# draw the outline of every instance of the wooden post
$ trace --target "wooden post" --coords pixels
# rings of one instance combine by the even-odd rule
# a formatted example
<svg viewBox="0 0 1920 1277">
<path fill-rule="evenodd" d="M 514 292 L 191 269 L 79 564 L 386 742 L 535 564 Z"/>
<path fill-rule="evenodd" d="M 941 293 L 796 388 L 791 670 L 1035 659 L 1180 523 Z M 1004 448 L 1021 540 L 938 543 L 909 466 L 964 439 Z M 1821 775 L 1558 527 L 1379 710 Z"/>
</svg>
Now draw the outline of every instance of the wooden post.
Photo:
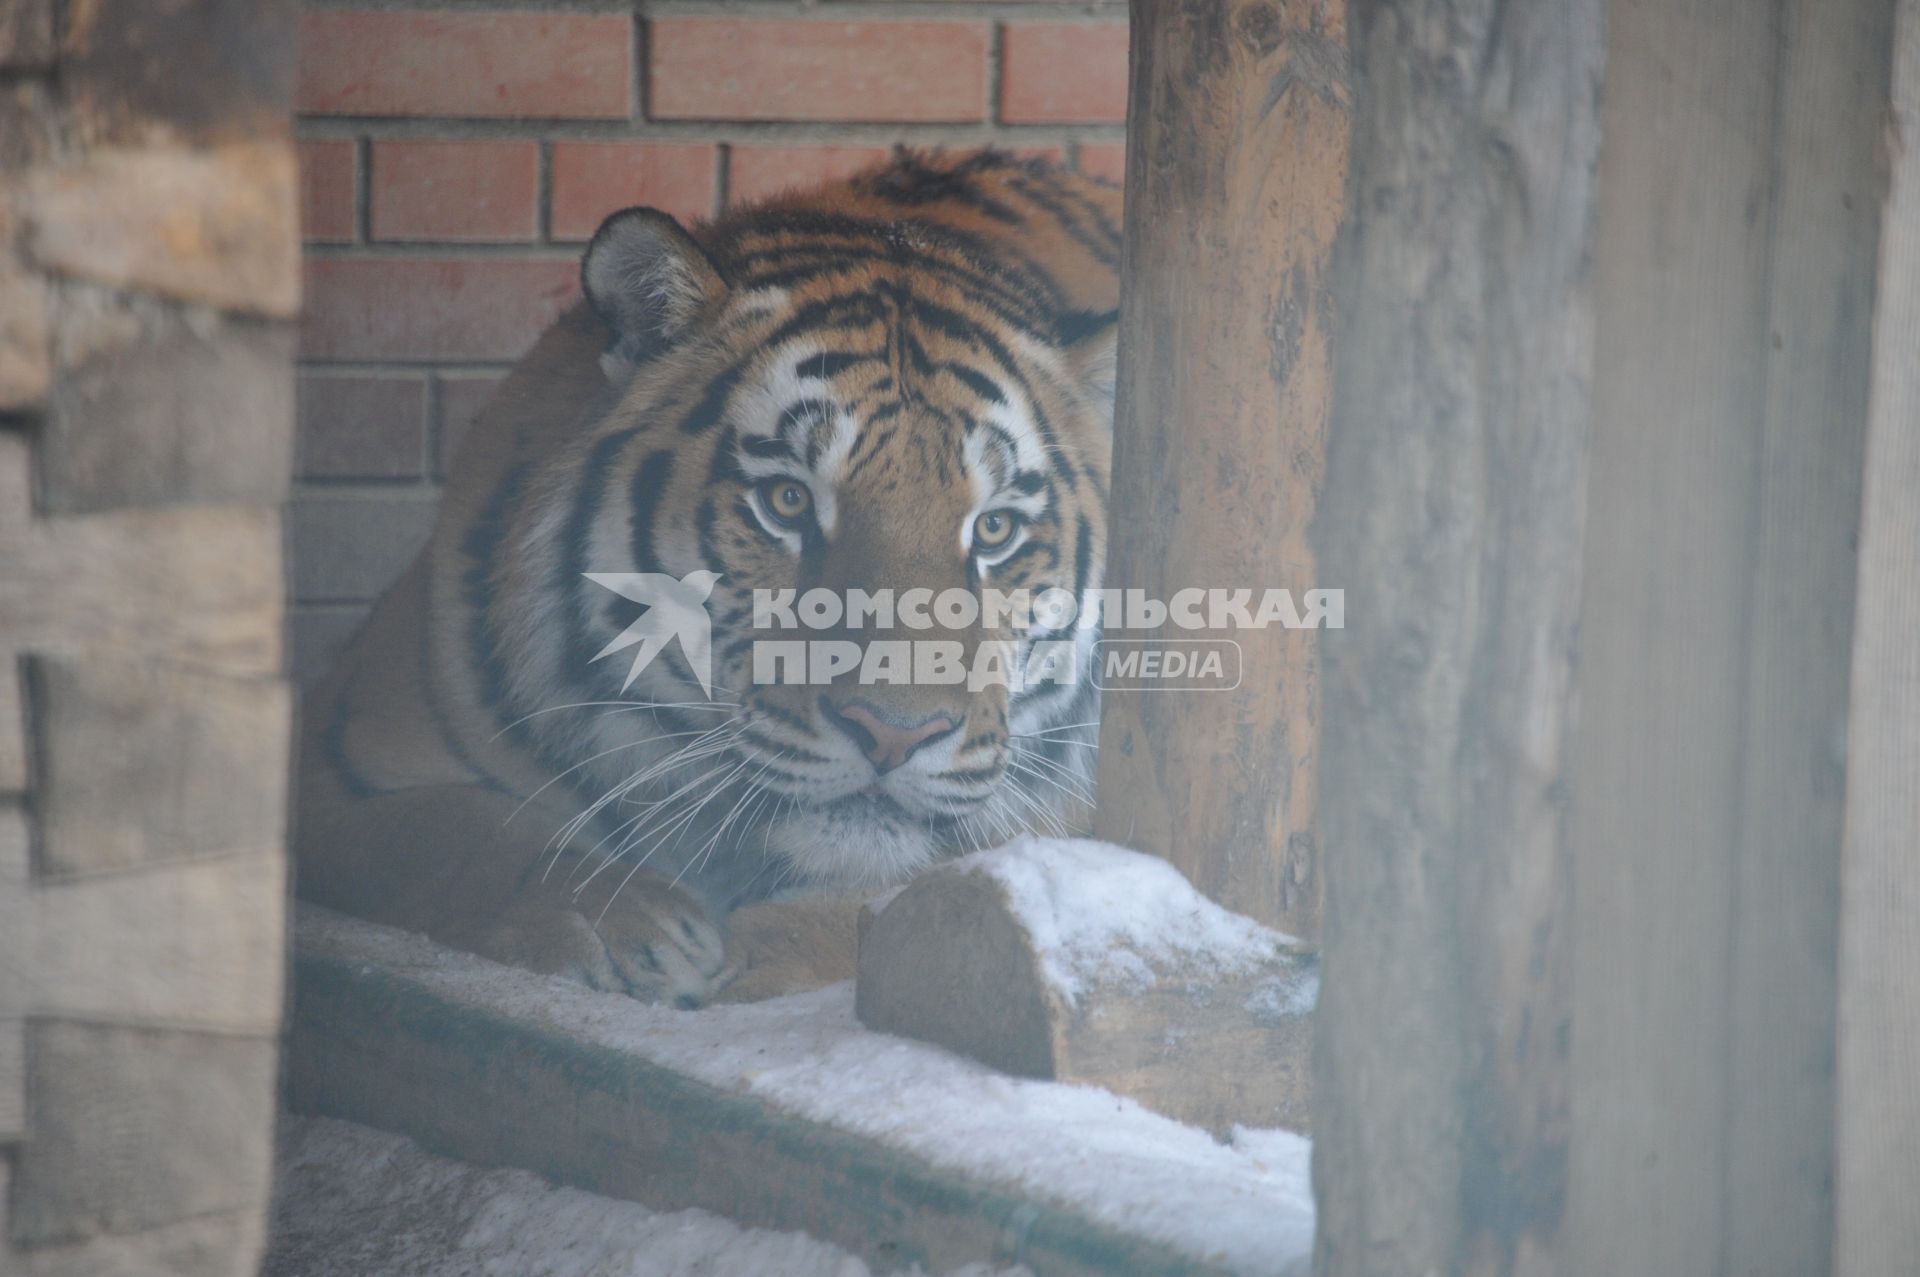
<svg viewBox="0 0 1920 1277">
<path fill-rule="evenodd" d="M 1166 599 L 1181 588 L 1312 588 L 1321 584 L 1305 534 L 1319 488 L 1330 387 L 1328 262 L 1343 208 L 1347 129 L 1343 0 L 1134 0 L 1124 289 L 1108 584 Z M 1313 817 L 1318 683 L 1315 633 L 1275 629 L 1197 634 L 1237 640 L 1242 650 L 1243 682 L 1233 692 L 1108 692 L 1103 703 L 1097 830 L 1101 837 L 1168 857 L 1216 901 L 1298 935 L 1317 932 L 1319 875 Z"/>
<path fill-rule="evenodd" d="M 296 11 L 285 3 L 72 4 L 11 0 L 0 6 L 0 438 L 0 1273 L 256 1273 L 264 1250 L 271 1177 L 285 946 L 287 784 L 292 707 L 283 669 L 282 511 L 291 474 L 294 328 L 299 299 L 298 184 L 289 126 Z"/>
<path fill-rule="evenodd" d="M 1840 904 L 1834 1271 L 1837 1277 L 1864 1277 L 1911 1268 L 1920 1252 L 1920 1088 L 1920 750 L 1920 499 L 1920 235 L 1920 48 L 1920 2 L 1901 0 L 1893 46 L 1891 137 L 1905 142 L 1888 148 L 1891 182 L 1883 216 L 1853 655 L 1844 848 Z"/>
<path fill-rule="evenodd" d="M 1738 0 L 1675 7 L 1660 0 L 1619 0 L 1611 7 L 1601 211 L 1596 246 L 1596 411 L 1581 633 L 1580 722 L 1573 815 L 1577 900 L 1568 1263 L 1574 1273 L 1824 1273 L 1831 1259 L 1837 894 L 1846 784 L 1843 756 L 1887 98 L 1891 0 L 1785 0 L 1765 22 Z M 1910 795 L 1913 775 L 1885 780 Z"/>
<path fill-rule="evenodd" d="M 1509 6 L 1435 2 L 1354 9 L 1355 97 L 1352 214 L 1341 253 L 1335 403 L 1315 544 L 1322 578 L 1346 590 L 1346 631 L 1326 636 L 1320 818 L 1326 873 L 1322 995 L 1315 1025 L 1314 1179 L 1320 1212 L 1315 1262 L 1322 1276 L 1550 1272 L 1559 1244 L 1567 1139 L 1569 857 L 1565 825 L 1589 414 L 1590 281 L 1602 44 L 1601 0 L 1553 0 Z"/>
</svg>

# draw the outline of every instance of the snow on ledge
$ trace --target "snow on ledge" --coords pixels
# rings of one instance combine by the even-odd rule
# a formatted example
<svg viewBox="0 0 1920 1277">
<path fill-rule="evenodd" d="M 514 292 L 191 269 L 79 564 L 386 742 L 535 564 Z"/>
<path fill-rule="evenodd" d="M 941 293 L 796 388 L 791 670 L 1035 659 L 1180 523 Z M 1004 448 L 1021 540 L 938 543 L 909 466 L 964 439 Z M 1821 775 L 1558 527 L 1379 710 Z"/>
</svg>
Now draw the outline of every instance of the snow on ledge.
<svg viewBox="0 0 1920 1277">
<path fill-rule="evenodd" d="M 1290 1275 L 1308 1271 L 1314 1226 L 1307 1141 L 1286 1131 L 1238 1131 L 1229 1145 L 1104 1090 L 1010 1077 L 935 1047 L 866 1030 L 855 1018 L 851 982 L 771 1001 L 690 1011 L 647 1005 L 441 948 L 421 937 L 303 906 L 296 923 L 299 949 L 321 957 L 395 970 L 451 1001 L 482 1002 L 498 1014 L 637 1056 L 728 1092 L 757 1097 L 801 1118 L 879 1141 L 942 1167 L 1073 1209 L 1090 1219 L 1239 1273 Z M 1061 933 L 1064 953 L 1094 934 L 1124 934 L 1147 913 L 1107 912 L 1108 933 L 1070 922 Z M 1127 881 L 1172 895 L 1168 878 L 1136 864 Z M 1195 908 L 1184 936 L 1206 935 L 1220 921 Z M 1252 932 L 1222 932 L 1248 954 L 1257 941 Z M 1077 898 L 1065 874 L 1060 900 L 1070 906 Z M 1010 848 L 1002 863 L 1016 866 L 1028 853 Z M 1161 866 L 1182 891 L 1190 891 L 1175 870 Z"/>
<path fill-rule="evenodd" d="M 1161 858 L 1098 841 L 1023 835 L 1004 846 L 961 858 L 935 871 L 984 875 L 999 884 L 1032 941 L 1046 978 L 1071 1006 L 1089 986 L 1114 981 L 1150 986 L 1160 973 L 1176 967 L 1190 978 L 1203 979 L 1247 973 L 1298 942 L 1292 937 L 1225 909 L 1198 892 L 1176 868 Z"/>
</svg>

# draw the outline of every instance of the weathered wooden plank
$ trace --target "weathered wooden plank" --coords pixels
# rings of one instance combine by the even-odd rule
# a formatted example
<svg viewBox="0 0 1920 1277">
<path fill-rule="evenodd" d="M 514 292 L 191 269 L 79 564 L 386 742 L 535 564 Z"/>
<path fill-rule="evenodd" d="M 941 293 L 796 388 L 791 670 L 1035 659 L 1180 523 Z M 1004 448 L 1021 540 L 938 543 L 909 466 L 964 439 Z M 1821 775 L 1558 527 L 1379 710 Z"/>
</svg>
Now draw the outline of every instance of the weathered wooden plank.
<svg viewBox="0 0 1920 1277">
<path fill-rule="evenodd" d="M 1872 345 L 1870 331 L 1880 223 L 1881 153 L 1892 5 L 1884 0 L 1794 0 L 1781 6 L 1770 207 L 1764 426 L 1761 436 L 1742 708 L 1739 795 L 1732 855 L 1726 1114 L 1726 1273 L 1821 1273 L 1830 1263 L 1832 1241 L 1833 1055 L 1839 864 L 1845 779 L 1839 733 L 1846 714 L 1861 476 Z"/>
<path fill-rule="evenodd" d="M 1920 313 L 1920 96 L 1920 4 L 1901 0 L 1894 41 L 1893 112 L 1887 139 L 1892 181 L 1885 208 L 1875 322 L 1872 388 L 1854 640 L 1840 926 L 1834 1272 L 1840 1277 L 1869 1277 L 1911 1269 L 1920 1253 L 1920 1211 L 1914 1208 L 1920 1177 L 1920 897 L 1920 605 Z"/>
<path fill-rule="evenodd" d="M 1341 259 L 1334 415 L 1315 539 L 1326 583 L 1346 589 L 1347 630 L 1327 642 L 1320 825 L 1327 854 L 1322 995 L 1317 1015 L 1314 1128 L 1320 1274 L 1549 1272 L 1560 1244 L 1567 1138 L 1569 845 L 1564 827 L 1589 416 L 1589 253 L 1594 220 L 1602 7 L 1596 0 L 1518 5 L 1355 6 L 1356 108 L 1352 210 Z"/>
<path fill-rule="evenodd" d="M 293 711 L 287 686 L 280 679 L 232 678 L 158 661 L 44 659 L 29 662 L 38 736 L 36 811 L 39 822 L 38 871 L 46 878 L 266 849 L 284 835 L 288 799 L 278 779 L 288 774 Z"/>
<path fill-rule="evenodd" d="M 256 851 L 39 884 L 32 894 L 30 1009 L 33 1015 L 194 1028 L 271 1037 L 280 1029 L 286 940 L 287 865 L 279 845 L 269 841 Z M 237 779 L 234 784 L 271 788 L 270 781 Z"/>
<path fill-rule="evenodd" d="M 46 420 L 36 434 L 38 490 L 42 511 L 65 514 L 182 503 L 275 505 L 286 499 L 292 466 L 294 395 L 289 372 L 296 338 L 290 328 L 151 305 L 132 320 L 104 292 L 78 291 L 61 309 L 57 341 L 67 365 Z"/>
<path fill-rule="evenodd" d="M 1107 582 L 1167 599 L 1179 590 L 1321 586 L 1306 534 L 1319 487 L 1331 381 L 1329 260 L 1344 204 L 1348 134 L 1344 3 L 1274 3 L 1270 0 L 1136 0 L 1133 9 L 1125 279 L 1121 312 L 1121 353 Z M 1103 839 L 1164 855 L 1215 900 L 1298 936 L 1317 934 L 1319 882 L 1313 814 L 1318 682 L 1315 634 L 1274 628 L 1178 632 L 1180 638 L 1232 639 L 1240 643 L 1243 678 L 1232 695 L 1109 690 L 1103 699 L 1097 831 Z"/>
<path fill-rule="evenodd" d="M 16 803 L 0 800 L 0 1145 L 17 1139 L 26 1129 L 25 1020 L 30 1001 L 31 949 L 29 882 L 29 826 L 25 811 Z"/>
<path fill-rule="evenodd" d="M 29 520 L 24 495 L 13 505 L 5 433 L 0 433 L 0 561 L 8 570 L 0 578 L 0 631 L 14 650 L 87 659 L 157 658 L 216 668 L 233 675 L 275 675 L 281 670 L 284 605 L 280 511 L 269 507 L 191 507 Z"/>
<path fill-rule="evenodd" d="M 23 1248 L 152 1228 L 215 1213 L 250 1210 L 262 1216 L 271 1194 L 272 1130 L 278 1043 L 271 1037 L 246 1037 L 38 1019 L 29 1024 L 29 1141 L 14 1168 L 10 1235 Z"/>
<path fill-rule="evenodd" d="M 23 665 L 13 652 L 0 648 L 0 795 L 17 795 L 25 792 L 29 782 L 27 727 Z"/>
<path fill-rule="evenodd" d="M 1721 1272 L 1729 1060 L 1734 837 L 1743 765 L 1731 739 L 1746 694 L 1747 594 L 1753 576 L 1769 298 L 1765 285 L 1777 30 L 1734 0 L 1678 8 L 1653 0 L 1625 0 L 1612 6 L 1596 282 L 1596 414 L 1581 647 L 1581 722 L 1574 824 L 1577 854 L 1574 1127 L 1568 1234 L 1573 1272 Z"/>
<path fill-rule="evenodd" d="M 936 1165 L 884 1141 L 800 1118 L 755 1095 L 716 1086 L 572 1030 L 565 1013 L 535 1015 L 497 989 L 537 978 L 501 970 L 492 984 L 403 968 L 351 943 L 355 934 L 392 935 L 384 929 L 338 919 L 332 937 L 297 928 L 288 1084 L 293 1108 L 398 1130 L 435 1152 L 477 1164 L 529 1168 L 553 1180 L 667 1209 L 704 1208 L 749 1225 L 807 1231 L 889 1269 L 918 1263 L 932 1272 L 988 1260 L 1025 1263 L 1035 1274 L 1210 1274 L 1221 1269 L 1071 1208 Z M 1273 1256 L 1271 1272 L 1289 1270 L 1288 1256 Z"/>
<path fill-rule="evenodd" d="M 1624 0 L 1612 9 L 1597 277 L 1596 419 L 1582 628 L 1581 721 L 1574 822 L 1579 883 L 1569 1260 L 1577 1272 L 1824 1271 L 1829 1259 L 1835 895 L 1842 765 L 1835 748 L 1845 713 L 1877 205 L 1877 118 L 1884 102 L 1887 0 L 1785 4 L 1779 22 L 1755 22 L 1749 6 Z"/>
</svg>

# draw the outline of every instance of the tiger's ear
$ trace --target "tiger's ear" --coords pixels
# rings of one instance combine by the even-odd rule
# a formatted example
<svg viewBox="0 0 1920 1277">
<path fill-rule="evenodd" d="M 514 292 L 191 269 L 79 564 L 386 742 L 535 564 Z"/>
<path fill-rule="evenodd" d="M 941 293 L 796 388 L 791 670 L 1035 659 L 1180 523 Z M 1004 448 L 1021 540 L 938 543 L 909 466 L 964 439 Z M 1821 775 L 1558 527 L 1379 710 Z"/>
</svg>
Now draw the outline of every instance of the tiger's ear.
<svg viewBox="0 0 1920 1277">
<path fill-rule="evenodd" d="M 726 282 L 703 250 L 671 216 L 651 208 L 631 208 L 611 215 L 596 232 L 582 259 L 582 286 L 589 303 L 614 335 L 605 365 L 625 365 L 628 370 L 673 344 L 700 313 L 726 293 Z"/>
<path fill-rule="evenodd" d="M 1078 382 L 1095 406 L 1104 427 L 1110 431 L 1112 425 L 1117 387 L 1117 310 L 1099 313 L 1077 312 L 1063 318 L 1060 323 L 1061 339 Z"/>
</svg>

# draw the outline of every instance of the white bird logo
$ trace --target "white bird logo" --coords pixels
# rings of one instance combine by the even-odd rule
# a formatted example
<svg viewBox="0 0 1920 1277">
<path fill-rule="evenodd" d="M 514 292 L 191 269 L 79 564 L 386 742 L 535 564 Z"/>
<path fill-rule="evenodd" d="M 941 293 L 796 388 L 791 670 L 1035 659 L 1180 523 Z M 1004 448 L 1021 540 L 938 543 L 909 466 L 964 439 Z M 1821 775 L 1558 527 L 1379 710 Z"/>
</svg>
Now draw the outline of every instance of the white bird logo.
<svg viewBox="0 0 1920 1277">
<path fill-rule="evenodd" d="M 647 609 L 591 659 L 597 661 L 629 647 L 639 646 L 621 689 L 624 693 L 671 640 L 677 637 L 688 666 L 708 697 L 712 696 L 711 665 L 711 620 L 704 605 L 722 574 L 700 569 L 680 578 L 658 573 L 584 573 L 589 580 L 643 606 Z"/>
</svg>

